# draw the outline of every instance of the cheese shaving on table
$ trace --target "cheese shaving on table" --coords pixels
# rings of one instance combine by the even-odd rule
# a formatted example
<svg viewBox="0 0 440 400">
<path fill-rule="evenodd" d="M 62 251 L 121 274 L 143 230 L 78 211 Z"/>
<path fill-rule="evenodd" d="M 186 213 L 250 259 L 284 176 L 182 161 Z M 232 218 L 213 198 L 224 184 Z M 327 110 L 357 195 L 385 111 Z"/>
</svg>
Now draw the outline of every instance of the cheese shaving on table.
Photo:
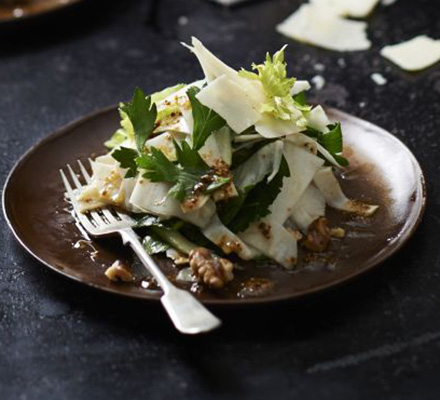
<svg viewBox="0 0 440 400">
<path fill-rule="evenodd" d="M 386 84 L 387 82 L 387 80 L 382 74 L 378 73 L 373 73 L 371 76 L 371 78 L 377 85 L 382 86 Z"/>
<path fill-rule="evenodd" d="M 277 26 L 277 31 L 282 34 L 293 39 L 327 49 L 341 51 L 356 51 L 369 49 L 372 43 L 368 40 L 366 30 L 367 26 L 366 22 L 348 20 L 343 18 L 335 11 L 330 7 L 313 4 L 304 4 L 298 10 Z"/>
<path fill-rule="evenodd" d="M 435 40 L 425 35 L 421 35 L 408 41 L 393 45 L 386 46 L 382 49 L 380 54 L 397 65 L 401 68 L 407 71 L 416 71 L 424 69 L 440 61 L 440 40 Z"/>
<path fill-rule="evenodd" d="M 368 17 L 379 2 L 379 0 L 311 0 L 311 3 L 314 4 L 329 7 L 335 11 L 338 15 L 351 17 L 358 18 L 363 18 Z"/>
<path fill-rule="evenodd" d="M 320 75 L 315 75 L 311 80 L 317 90 L 320 90 L 325 86 L 326 82 L 325 78 Z"/>
</svg>

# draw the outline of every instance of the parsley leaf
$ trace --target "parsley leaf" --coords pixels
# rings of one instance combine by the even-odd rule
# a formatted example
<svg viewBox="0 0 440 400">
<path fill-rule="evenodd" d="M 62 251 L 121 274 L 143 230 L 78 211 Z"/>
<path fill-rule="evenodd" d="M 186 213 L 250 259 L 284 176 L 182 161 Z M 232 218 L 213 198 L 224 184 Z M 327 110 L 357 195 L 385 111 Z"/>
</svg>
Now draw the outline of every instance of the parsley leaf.
<svg viewBox="0 0 440 400">
<path fill-rule="evenodd" d="M 193 149 L 198 150 L 202 147 L 211 133 L 220 129 L 226 124 L 226 121 L 216 113 L 216 112 L 200 103 L 196 96 L 199 93 L 200 89 L 196 87 L 192 87 L 188 89 L 187 94 L 191 102 L 192 112 L 194 122 L 193 133 Z"/>
<path fill-rule="evenodd" d="M 120 164 L 121 168 L 128 168 L 125 178 L 132 178 L 136 176 L 137 172 L 137 166 L 136 159 L 139 155 L 137 151 L 133 149 L 124 147 L 120 147 L 120 148 L 111 153 L 112 157 L 117 160 Z"/>
<path fill-rule="evenodd" d="M 194 187 L 198 179 L 190 174 L 184 172 L 182 168 L 168 160 L 168 159 L 161 151 L 153 147 L 152 146 L 150 154 L 141 156 L 137 160 L 138 166 L 146 171 L 143 176 L 153 182 L 165 182 L 172 183 L 175 185 L 170 189 L 169 194 L 181 202 Z"/>
<path fill-rule="evenodd" d="M 180 170 L 178 166 L 174 164 L 165 156 L 163 152 L 154 147 L 151 148 L 151 153 L 147 155 L 143 155 L 137 158 L 136 162 L 139 167 L 146 170 L 143 177 L 145 177 L 153 182 L 168 182 L 172 183 L 176 180 L 180 172 Z"/>
<path fill-rule="evenodd" d="M 181 201 L 197 194 L 197 187 L 200 183 L 200 193 L 205 194 L 211 193 L 230 181 L 230 177 L 221 177 L 211 173 L 213 172 L 203 160 L 195 149 L 192 149 L 188 143 L 184 141 L 180 146 L 174 141 L 174 145 L 176 149 L 177 163 L 170 162 L 162 151 L 152 147 L 150 154 L 142 156 L 136 159 L 137 165 L 146 171 L 143 176 L 153 182 L 163 182 L 174 183 L 168 194 Z M 208 178 L 206 182 L 202 182 L 204 178 Z"/>
<path fill-rule="evenodd" d="M 208 165 L 204 162 L 196 149 L 191 149 L 190 145 L 186 141 L 182 141 L 180 146 L 174 141 L 174 146 L 176 150 L 177 161 L 183 168 L 186 171 L 194 174 L 207 173 L 209 169 Z"/>
<path fill-rule="evenodd" d="M 243 205 L 246 199 L 246 193 L 243 191 L 237 188 L 238 196 L 231 198 L 224 202 L 217 203 L 219 208 L 217 208 L 219 217 L 222 222 L 225 226 L 229 226 L 239 212 Z"/>
<path fill-rule="evenodd" d="M 321 136 L 321 143 L 329 152 L 333 154 L 337 153 L 341 153 L 343 149 L 343 143 L 341 127 L 340 123 L 329 126 L 330 132 L 326 133 Z"/>
<path fill-rule="evenodd" d="M 135 134 L 136 145 L 139 152 L 143 152 L 143 147 L 146 141 L 150 136 L 154 129 L 157 113 L 156 105 L 151 101 L 151 96 L 146 97 L 142 90 L 138 88 L 136 88 L 131 102 L 121 106 L 121 110 L 127 114 L 133 126 Z"/>
<path fill-rule="evenodd" d="M 145 236 L 142 242 L 142 244 L 144 248 L 149 255 L 153 255 L 155 254 L 162 253 L 168 250 L 171 246 L 156 235 L 155 234 L 151 234 Z"/>
<path fill-rule="evenodd" d="M 304 134 L 310 137 L 317 139 L 318 143 L 322 145 L 334 158 L 341 166 L 349 166 L 349 161 L 339 154 L 343 151 L 343 140 L 341 127 L 341 123 L 336 123 L 328 126 L 330 132 L 323 133 L 315 129 L 308 127 Z"/>
<path fill-rule="evenodd" d="M 273 203 L 280 192 L 283 184 L 283 179 L 290 176 L 289 166 L 283 156 L 277 175 L 268 183 L 267 178 L 253 187 L 248 189 L 248 193 L 240 193 L 239 198 L 231 199 L 235 204 L 233 205 L 237 214 L 233 215 L 226 215 L 227 218 L 232 220 L 226 225 L 235 233 L 242 232 L 248 228 L 250 224 L 270 214 L 269 208 Z M 230 205 L 225 204 L 227 210 Z"/>
<path fill-rule="evenodd" d="M 333 156 L 335 160 L 339 165 L 344 167 L 349 166 L 349 160 L 342 156 L 335 154 Z"/>
<path fill-rule="evenodd" d="M 307 106 L 307 98 L 306 91 L 302 91 L 293 96 L 293 99 L 296 104 L 300 106 Z"/>
</svg>

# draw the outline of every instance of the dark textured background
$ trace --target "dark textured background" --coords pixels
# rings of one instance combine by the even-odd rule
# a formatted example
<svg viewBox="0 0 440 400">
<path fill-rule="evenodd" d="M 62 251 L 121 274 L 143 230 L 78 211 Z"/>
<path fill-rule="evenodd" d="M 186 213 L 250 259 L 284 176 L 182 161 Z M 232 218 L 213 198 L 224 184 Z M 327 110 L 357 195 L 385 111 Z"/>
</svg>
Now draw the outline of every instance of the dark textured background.
<svg viewBox="0 0 440 400">
<path fill-rule="evenodd" d="M 359 280 L 333 292 L 299 302 L 268 308 L 220 311 L 225 327 L 209 336 L 193 338 L 177 335 L 161 308 L 105 295 L 59 277 L 29 257 L 18 245 L 2 219 L 0 253 L 0 399 L 236 399 L 430 399 L 440 399 L 440 206 L 439 194 L 440 66 L 415 74 L 404 73 L 378 56 L 380 47 L 424 33 L 440 37 L 440 8 L 437 0 L 400 0 L 389 8 L 379 7 L 370 19 L 369 32 L 374 47 L 367 52 L 340 54 L 290 42 L 287 55 L 293 73 L 305 79 L 316 76 L 315 63 L 323 63 L 327 85 L 313 98 L 360 116 L 389 130 L 411 147 L 427 174 L 429 201 L 425 218 L 411 242 L 387 264 Z M 288 41 L 274 32 L 274 26 L 297 7 L 299 1 L 261 1 L 228 10 L 202 0 L 124 1 L 96 1 L 44 21 L 0 30 L 0 174 L 2 182 L 18 157 L 32 144 L 60 126 L 84 114 L 128 98 L 136 84 L 150 92 L 179 81 L 192 81 L 202 75 L 191 55 L 178 44 L 194 34 L 235 68 L 262 59 L 266 50 L 275 51 Z M 369 76 L 378 71 L 388 79 L 387 86 L 378 87 Z M 182 15 L 188 17 L 188 24 L 182 24 Z"/>
</svg>

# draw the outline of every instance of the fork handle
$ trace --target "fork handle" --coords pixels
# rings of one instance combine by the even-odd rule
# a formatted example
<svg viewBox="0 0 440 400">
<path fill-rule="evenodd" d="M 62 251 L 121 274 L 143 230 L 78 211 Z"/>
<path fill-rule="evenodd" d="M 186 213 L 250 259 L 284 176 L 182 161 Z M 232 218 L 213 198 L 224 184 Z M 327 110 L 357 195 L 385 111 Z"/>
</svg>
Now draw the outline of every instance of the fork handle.
<svg viewBox="0 0 440 400">
<path fill-rule="evenodd" d="M 124 245 L 129 244 L 140 259 L 144 265 L 153 276 L 156 280 L 163 291 L 166 294 L 174 288 L 174 286 L 168 279 L 164 274 L 150 255 L 146 252 L 137 235 L 132 228 L 127 228 L 120 231 L 119 232 L 122 238 Z"/>
<path fill-rule="evenodd" d="M 209 331 L 221 325 L 221 321 L 208 310 L 193 296 L 187 291 L 176 288 L 163 273 L 153 259 L 147 253 L 141 243 L 137 235 L 132 228 L 128 228 L 119 231 L 125 245 L 129 244 L 147 269 L 149 270 L 162 289 L 164 294 L 161 298 L 162 303 L 173 323 L 180 332 L 188 334 L 195 334 Z"/>
</svg>

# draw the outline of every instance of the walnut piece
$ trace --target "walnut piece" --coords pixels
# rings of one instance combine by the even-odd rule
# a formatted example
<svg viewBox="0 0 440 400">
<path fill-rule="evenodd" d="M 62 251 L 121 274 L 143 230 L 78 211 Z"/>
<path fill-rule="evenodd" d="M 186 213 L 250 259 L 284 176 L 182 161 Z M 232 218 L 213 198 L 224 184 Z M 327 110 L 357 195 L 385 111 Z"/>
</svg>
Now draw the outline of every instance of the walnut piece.
<svg viewBox="0 0 440 400">
<path fill-rule="evenodd" d="M 200 282 L 209 287 L 215 289 L 219 289 L 223 288 L 225 284 L 229 282 L 234 278 L 233 273 L 233 265 L 229 260 L 221 258 L 215 255 L 210 250 L 200 247 L 192 250 L 189 255 L 190 266 L 194 275 Z"/>
<path fill-rule="evenodd" d="M 105 274 L 111 281 L 116 282 L 122 281 L 125 282 L 129 282 L 133 281 L 133 275 L 121 261 L 117 260 L 105 271 Z"/>
<path fill-rule="evenodd" d="M 346 233 L 344 229 L 339 227 L 335 227 L 330 230 L 331 236 L 332 237 L 340 239 L 344 238 Z"/>
<path fill-rule="evenodd" d="M 329 227 L 329 223 L 328 219 L 324 217 L 320 217 L 310 224 L 306 237 L 302 243 L 305 247 L 312 251 L 317 252 L 321 252 L 327 249 L 331 238 L 331 231 Z"/>
</svg>

